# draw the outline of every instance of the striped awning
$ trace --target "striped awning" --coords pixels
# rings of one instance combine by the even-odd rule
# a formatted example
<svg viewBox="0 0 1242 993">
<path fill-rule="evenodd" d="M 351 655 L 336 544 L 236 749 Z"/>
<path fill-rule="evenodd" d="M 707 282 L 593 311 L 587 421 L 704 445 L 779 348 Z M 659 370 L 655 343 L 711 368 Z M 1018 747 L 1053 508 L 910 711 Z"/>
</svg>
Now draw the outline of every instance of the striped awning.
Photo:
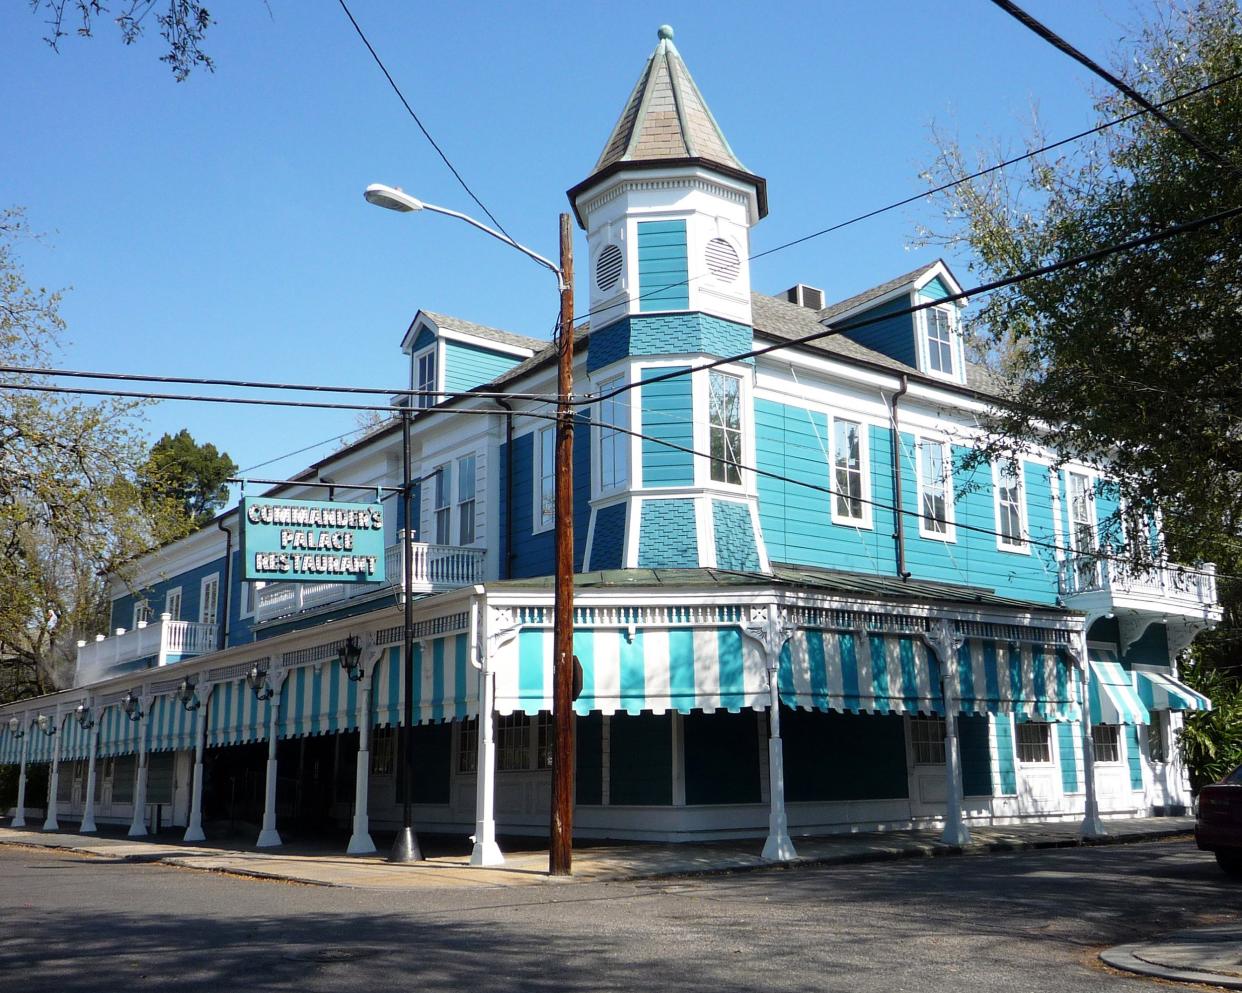
<svg viewBox="0 0 1242 993">
<path fill-rule="evenodd" d="M 1090 680 L 1088 689 L 1090 718 L 1093 724 L 1146 724 L 1150 722 L 1149 713 L 1134 687 L 1130 673 L 1117 661 L 1105 657 L 1103 653 L 1093 649 L 1089 653 Z"/>
<path fill-rule="evenodd" d="M 70 713 L 62 718 L 60 749 L 60 761 L 73 761 L 87 758 L 89 754 L 91 730 L 83 728 L 74 715 Z"/>
<path fill-rule="evenodd" d="M 139 749 L 139 737 L 142 722 L 129 719 L 118 704 L 105 708 L 97 718 L 99 723 L 98 755 L 103 757 L 137 753 Z"/>
<path fill-rule="evenodd" d="M 1029 719 L 1056 721 L 1073 721 L 1080 717 L 1070 662 L 1063 649 L 1035 644 L 1004 643 L 986 639 L 966 639 L 958 650 L 958 691 L 961 711 L 965 713 L 986 714 L 1012 713 Z"/>
<path fill-rule="evenodd" d="M 195 747 L 197 723 L 197 712 L 187 711 L 179 700 L 169 694 L 156 697 L 143 721 L 147 735 L 147 750 L 152 752 L 191 749 Z"/>
<path fill-rule="evenodd" d="M 469 639 L 465 633 L 415 642 L 413 656 L 414 690 L 412 704 L 415 724 L 449 721 L 474 716 L 478 711 L 478 673 L 469 663 Z M 398 726 L 403 723 L 404 660 L 399 646 L 389 649 L 375 667 L 371 708 L 373 726 Z"/>
<path fill-rule="evenodd" d="M 844 632 L 809 629 L 797 631 L 782 653 L 779 678 L 781 699 L 787 706 L 813 710 L 864 713 L 943 714 L 940 665 L 921 638 L 904 634 Z"/>
<path fill-rule="evenodd" d="M 1134 670 L 1133 674 L 1139 697 L 1150 711 L 1168 710 L 1185 711 L 1210 710 L 1212 706 L 1210 699 L 1190 688 L 1176 679 L 1170 674 L 1147 670 Z"/>
<path fill-rule="evenodd" d="M 211 747 L 240 744 L 266 740 L 271 701 L 259 701 L 243 679 L 215 684 L 208 703 L 207 745 Z"/>
<path fill-rule="evenodd" d="M 286 738 L 356 730 L 358 725 L 358 683 L 350 680 L 336 660 L 331 659 L 314 666 L 302 666 L 289 672 L 282 687 L 277 725 L 279 738 Z"/>
<path fill-rule="evenodd" d="M 600 628 L 575 629 L 573 648 L 583 670 L 582 691 L 573 706 L 578 715 L 676 711 L 680 712 L 755 709 L 765 708 L 769 700 L 765 667 L 755 647 L 744 644 L 739 628 Z M 502 715 L 518 711 L 531 714 L 552 709 L 553 632 L 548 628 L 525 628 L 499 654 L 494 663 L 496 674 L 496 708 Z"/>
<path fill-rule="evenodd" d="M 25 737 L 19 737 L 9 729 L 7 722 L 9 718 L 7 714 L 4 719 L 0 721 L 0 765 L 21 765 Z"/>
</svg>

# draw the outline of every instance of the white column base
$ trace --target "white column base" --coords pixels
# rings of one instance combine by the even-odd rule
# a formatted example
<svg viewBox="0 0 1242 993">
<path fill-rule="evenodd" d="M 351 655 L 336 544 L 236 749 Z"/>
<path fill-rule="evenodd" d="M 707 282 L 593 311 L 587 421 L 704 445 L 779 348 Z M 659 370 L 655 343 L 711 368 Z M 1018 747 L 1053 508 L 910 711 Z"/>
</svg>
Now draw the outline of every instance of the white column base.
<svg viewBox="0 0 1242 993">
<path fill-rule="evenodd" d="M 201 760 L 195 762 L 193 767 L 191 805 L 187 828 L 183 836 L 183 842 L 202 842 L 206 840 L 202 825 L 201 801 L 203 778 L 203 768 Z"/>
<path fill-rule="evenodd" d="M 183 836 L 183 842 L 205 842 L 206 838 L 201 825 L 192 825 L 188 826 Z"/>
<path fill-rule="evenodd" d="M 278 847 L 283 845 L 283 841 L 277 830 L 273 828 L 263 828 L 256 843 L 256 847 L 261 848 Z"/>
<path fill-rule="evenodd" d="M 778 737 L 770 737 L 768 742 L 769 754 L 769 783 L 770 797 L 769 830 L 761 856 L 767 861 L 784 862 L 797 858 L 797 853 L 788 832 L 786 811 L 784 801 L 783 758 L 783 741 Z"/>
<path fill-rule="evenodd" d="M 273 717 L 270 732 L 273 737 L 270 745 L 266 773 L 266 791 L 262 830 L 255 846 L 261 848 L 281 846 L 283 842 L 276 827 L 276 799 L 277 765 L 274 740 L 275 728 L 275 718 Z"/>
<path fill-rule="evenodd" d="M 80 834 L 90 834 L 97 833 L 97 827 L 92 813 L 88 812 L 82 819 L 78 832 Z"/>
<path fill-rule="evenodd" d="M 46 817 L 42 829 L 45 832 L 59 831 L 58 814 L 58 768 L 54 765 L 49 780 L 49 792 Z M 59 751 L 59 742 L 56 747 Z"/>
<path fill-rule="evenodd" d="M 947 845 L 962 847 L 970 844 L 972 839 L 970 832 L 965 823 L 959 820 L 951 820 L 946 822 L 945 827 L 940 840 Z"/>
<path fill-rule="evenodd" d="M 359 833 L 356 829 L 350 839 L 347 848 L 347 855 L 363 855 L 376 854 L 378 850 L 368 832 Z"/>
<path fill-rule="evenodd" d="M 378 851 L 369 832 L 369 772 L 370 766 L 369 749 L 364 747 L 358 751 L 356 766 L 355 811 L 353 821 L 353 831 L 345 852 L 349 855 L 365 855 L 374 854 Z"/>
<path fill-rule="evenodd" d="M 16 814 L 10 824 L 10 827 L 15 828 L 24 828 L 28 825 L 23 814 Z"/>
<path fill-rule="evenodd" d="M 505 864 L 505 859 L 495 840 L 488 840 L 484 841 L 477 841 L 474 846 L 470 858 L 470 865 L 478 867 L 493 867 Z"/>
<path fill-rule="evenodd" d="M 1107 836 L 1107 832 L 1102 821 L 1097 811 L 1089 811 L 1084 817 L 1079 832 L 1080 837 L 1087 839 L 1095 839 L 1102 838 Z"/>
<path fill-rule="evenodd" d="M 59 825 L 58 820 L 54 813 L 46 818 L 41 830 L 45 832 L 54 832 L 59 831 Z"/>
</svg>

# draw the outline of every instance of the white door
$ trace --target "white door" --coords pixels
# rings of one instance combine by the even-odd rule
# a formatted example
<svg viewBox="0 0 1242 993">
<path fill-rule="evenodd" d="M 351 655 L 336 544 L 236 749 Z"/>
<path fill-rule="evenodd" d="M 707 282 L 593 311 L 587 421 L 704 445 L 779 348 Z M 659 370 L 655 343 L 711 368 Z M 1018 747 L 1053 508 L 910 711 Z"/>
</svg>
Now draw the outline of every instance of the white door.
<svg viewBox="0 0 1242 993">
<path fill-rule="evenodd" d="M 915 817 L 944 816 L 946 800 L 945 723 L 942 717 L 906 717 L 907 761 L 911 815 Z"/>
</svg>

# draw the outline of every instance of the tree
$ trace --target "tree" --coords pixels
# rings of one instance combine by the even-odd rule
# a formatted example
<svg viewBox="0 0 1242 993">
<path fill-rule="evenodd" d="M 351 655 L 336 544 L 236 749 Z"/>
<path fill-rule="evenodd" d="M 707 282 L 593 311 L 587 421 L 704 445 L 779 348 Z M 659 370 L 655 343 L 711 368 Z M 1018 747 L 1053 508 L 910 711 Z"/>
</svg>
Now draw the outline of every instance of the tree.
<svg viewBox="0 0 1242 993">
<path fill-rule="evenodd" d="M 197 528 L 209 522 L 220 508 L 228 501 L 229 493 L 226 481 L 237 473 L 237 466 L 227 453 L 220 453 L 212 443 L 198 444 L 185 428 L 174 435 L 164 434 L 154 445 L 139 474 L 140 489 L 147 499 L 157 501 L 170 500 L 180 507 L 186 517 Z"/>
<path fill-rule="evenodd" d="M 114 14 L 102 0 L 30 0 L 31 10 L 46 17 L 49 33 L 45 39 L 54 50 L 58 52 L 61 40 L 73 33 L 83 37 L 92 37 L 94 24 L 102 17 L 110 16 L 117 26 L 124 44 L 133 44 L 142 37 L 148 16 L 158 9 L 153 18 L 168 49 L 160 60 L 168 63 L 178 81 L 184 81 L 195 67 L 214 72 L 214 62 L 200 47 L 212 22 L 209 12 L 204 5 L 196 0 L 119 0 L 118 12 Z"/>
<path fill-rule="evenodd" d="M 0 700 L 42 694 L 65 684 L 72 671 L 76 641 L 106 628 L 105 579 L 124 575 L 127 564 L 151 546 L 185 533 L 188 527 L 178 507 L 166 500 L 144 500 L 137 484 L 137 468 L 144 456 L 144 441 L 138 427 L 139 404 L 118 401 L 86 402 L 56 394 L 25 391 L 14 387 L 49 384 L 32 374 L 0 373 Z M 64 325 L 58 313 L 59 295 L 27 285 L 15 251 L 17 242 L 28 233 L 21 210 L 0 211 L 0 364 L 13 367 L 46 367 L 57 352 Z"/>
<path fill-rule="evenodd" d="M 974 458 L 987 459 L 1036 444 L 1107 468 L 1124 505 L 1142 512 L 1160 511 L 1168 550 L 1176 561 L 1214 560 L 1224 575 L 1242 574 L 1242 338 L 1236 330 L 1242 306 L 1242 223 L 1235 219 L 993 293 L 979 303 L 966 329 L 973 351 L 1003 371 L 1012 386 L 985 424 L 992 436 Z M 1117 75 L 1156 104 L 1199 91 L 1164 108 L 1226 159 L 1225 165 L 1202 154 L 1151 114 L 1141 113 L 1055 155 L 1038 154 L 1021 169 L 966 182 L 941 195 L 947 230 L 923 233 L 925 241 L 967 246 L 980 281 L 994 280 L 1222 211 L 1242 203 L 1242 80 L 1228 78 L 1242 72 L 1242 17 L 1236 0 L 1167 0 L 1159 15 L 1133 33 Z M 1198 675 L 1228 667 L 1242 627 L 1242 587 L 1232 578 L 1218 584 L 1226 619 L 1219 630 L 1197 641 Z M 944 140 L 928 177 L 936 186 L 974 172 L 958 144 Z M 1131 114 L 1138 108 L 1111 89 L 1098 95 L 1095 108 L 1101 123 Z M 1128 555 L 1149 554 L 1148 542 L 1129 541 Z M 1121 543 L 1124 530 L 1115 519 L 1110 530 Z M 1029 138 L 1030 149 L 1044 144 L 1038 132 Z"/>
</svg>

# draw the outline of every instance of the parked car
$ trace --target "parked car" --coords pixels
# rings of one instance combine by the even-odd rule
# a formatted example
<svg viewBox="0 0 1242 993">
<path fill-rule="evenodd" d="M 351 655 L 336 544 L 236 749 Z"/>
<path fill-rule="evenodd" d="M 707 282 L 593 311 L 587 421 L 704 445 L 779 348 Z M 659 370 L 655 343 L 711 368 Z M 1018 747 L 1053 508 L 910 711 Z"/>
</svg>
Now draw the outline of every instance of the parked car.
<svg viewBox="0 0 1242 993">
<path fill-rule="evenodd" d="M 1195 837 L 1199 849 L 1213 852 L 1220 867 L 1231 876 L 1242 877 L 1242 766 L 1238 766 L 1218 783 L 1203 788 L 1199 795 Z"/>
</svg>

